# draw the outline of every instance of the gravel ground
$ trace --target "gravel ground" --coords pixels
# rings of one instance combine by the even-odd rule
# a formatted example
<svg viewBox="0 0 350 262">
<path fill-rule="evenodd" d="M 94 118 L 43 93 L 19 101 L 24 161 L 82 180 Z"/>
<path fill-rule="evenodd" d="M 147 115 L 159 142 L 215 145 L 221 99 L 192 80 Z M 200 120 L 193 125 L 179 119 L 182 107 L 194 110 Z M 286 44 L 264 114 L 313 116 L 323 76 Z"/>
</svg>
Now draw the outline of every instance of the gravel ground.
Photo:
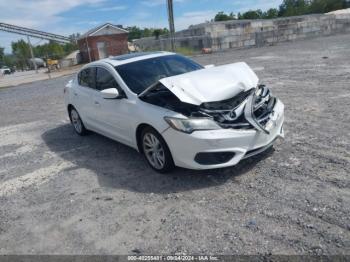
<svg viewBox="0 0 350 262">
<path fill-rule="evenodd" d="M 46 68 L 42 68 L 38 69 L 38 73 L 35 72 L 35 70 L 23 71 L 16 71 L 15 73 L 8 75 L 0 75 L 0 89 L 3 88 L 11 86 L 15 86 L 29 83 L 41 80 L 46 80 L 52 78 L 62 77 L 63 76 L 72 74 L 78 71 L 81 67 L 81 65 L 77 65 L 75 66 L 58 70 L 59 71 L 55 70 L 48 74 Z"/>
<path fill-rule="evenodd" d="M 167 254 L 171 253 L 256 254 L 350 254 L 350 137 L 350 35 L 338 35 L 261 48 L 240 50 L 195 57 L 202 64 L 223 64 L 245 60 L 285 104 L 286 112 L 285 126 L 286 138 L 275 145 L 274 149 L 229 168 L 209 171 L 192 171 L 179 168 L 169 175 L 157 174 L 150 169 L 140 155 L 134 150 L 96 134 L 80 137 L 75 134 L 69 123 L 63 103 L 63 86 L 70 77 L 63 77 L 0 90 L 0 254 Z"/>
</svg>

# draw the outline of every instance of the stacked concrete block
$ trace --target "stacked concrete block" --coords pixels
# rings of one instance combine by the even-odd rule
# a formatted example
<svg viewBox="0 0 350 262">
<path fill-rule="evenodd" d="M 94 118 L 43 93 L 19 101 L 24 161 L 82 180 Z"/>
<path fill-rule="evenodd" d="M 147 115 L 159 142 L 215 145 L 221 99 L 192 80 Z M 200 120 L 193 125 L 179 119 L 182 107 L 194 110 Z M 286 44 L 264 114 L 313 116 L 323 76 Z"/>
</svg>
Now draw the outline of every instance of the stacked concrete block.
<svg viewBox="0 0 350 262">
<path fill-rule="evenodd" d="M 262 20 L 235 20 L 223 22 L 214 22 L 199 24 L 176 33 L 176 46 L 181 47 L 186 47 L 197 50 L 204 48 L 210 48 L 214 51 L 236 48 L 269 45 L 279 42 L 288 41 L 294 41 L 294 40 L 338 33 L 350 32 L 350 13 L 345 14 L 321 14 Z M 151 49 L 152 50 L 159 48 L 162 50 L 170 50 L 170 41 L 166 38 L 162 38 L 158 41 L 153 38 L 143 38 L 134 41 L 135 43 L 145 50 Z"/>
</svg>

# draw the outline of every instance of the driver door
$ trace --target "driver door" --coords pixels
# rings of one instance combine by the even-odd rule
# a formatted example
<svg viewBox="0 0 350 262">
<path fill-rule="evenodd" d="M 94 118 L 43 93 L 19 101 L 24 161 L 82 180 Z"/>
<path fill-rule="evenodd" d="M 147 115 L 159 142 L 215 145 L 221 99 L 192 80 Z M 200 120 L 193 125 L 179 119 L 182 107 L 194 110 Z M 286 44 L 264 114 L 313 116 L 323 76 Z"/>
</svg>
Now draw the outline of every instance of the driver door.
<svg viewBox="0 0 350 262">
<path fill-rule="evenodd" d="M 130 113 L 133 109 L 132 105 L 125 95 L 112 73 L 107 69 L 103 67 L 96 67 L 96 91 L 93 97 L 93 102 L 95 113 L 95 121 L 99 130 L 107 136 L 117 140 L 126 144 L 132 144 L 132 139 L 134 134 L 131 134 Z M 119 90 L 120 97 L 113 99 L 107 99 L 102 97 L 101 90 L 115 88 Z"/>
</svg>

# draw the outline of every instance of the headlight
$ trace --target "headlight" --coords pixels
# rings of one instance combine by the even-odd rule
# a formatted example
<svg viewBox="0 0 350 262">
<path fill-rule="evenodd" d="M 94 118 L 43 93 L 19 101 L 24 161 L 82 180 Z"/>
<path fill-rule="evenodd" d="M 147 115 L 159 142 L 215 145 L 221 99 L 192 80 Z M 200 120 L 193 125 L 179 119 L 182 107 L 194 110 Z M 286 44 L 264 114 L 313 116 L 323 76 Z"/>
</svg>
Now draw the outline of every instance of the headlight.
<svg viewBox="0 0 350 262">
<path fill-rule="evenodd" d="M 208 118 L 193 118 L 185 119 L 169 117 L 164 117 L 164 119 L 170 126 L 176 130 L 187 133 L 191 133 L 196 130 L 210 130 L 221 129 L 221 127 L 215 123 L 212 119 Z"/>
</svg>

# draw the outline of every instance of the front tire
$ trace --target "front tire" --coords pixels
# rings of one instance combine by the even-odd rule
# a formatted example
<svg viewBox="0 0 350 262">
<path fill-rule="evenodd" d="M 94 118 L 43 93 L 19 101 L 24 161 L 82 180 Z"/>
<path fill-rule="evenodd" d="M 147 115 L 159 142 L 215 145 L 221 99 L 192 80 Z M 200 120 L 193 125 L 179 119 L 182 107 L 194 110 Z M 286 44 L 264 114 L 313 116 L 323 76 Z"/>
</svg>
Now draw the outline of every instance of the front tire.
<svg viewBox="0 0 350 262">
<path fill-rule="evenodd" d="M 148 127 L 142 131 L 141 138 L 142 151 L 149 165 L 156 171 L 162 173 L 166 173 L 170 171 L 174 168 L 174 163 L 169 149 L 165 141 L 159 133 L 155 129 Z"/>
<path fill-rule="evenodd" d="M 74 129 L 78 135 L 83 136 L 87 134 L 87 130 L 84 125 L 81 119 L 79 114 L 75 108 L 72 108 L 70 111 L 70 116 L 71 122 L 74 128 Z"/>
</svg>

